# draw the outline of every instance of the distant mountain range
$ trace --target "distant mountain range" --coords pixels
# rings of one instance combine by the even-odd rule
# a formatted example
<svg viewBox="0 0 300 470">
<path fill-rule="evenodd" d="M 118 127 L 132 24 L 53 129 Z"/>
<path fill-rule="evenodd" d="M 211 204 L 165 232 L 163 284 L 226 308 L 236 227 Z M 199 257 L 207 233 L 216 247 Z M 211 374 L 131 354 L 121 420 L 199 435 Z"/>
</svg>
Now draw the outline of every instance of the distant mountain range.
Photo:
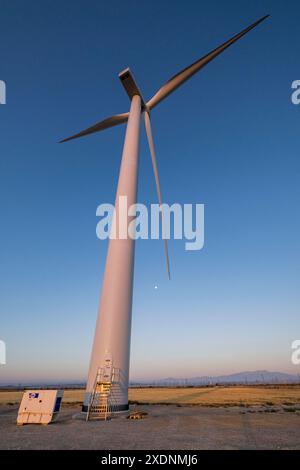
<svg viewBox="0 0 300 470">
<path fill-rule="evenodd" d="M 300 383 L 300 374 L 296 375 L 279 372 L 272 372 L 265 370 L 258 370 L 256 371 L 246 371 L 233 374 L 216 376 L 200 376 L 189 378 L 176 378 L 170 377 L 162 379 L 155 379 L 151 380 L 147 379 L 133 380 L 129 381 L 131 386 L 200 386 L 222 384 L 241 384 L 245 385 L 250 384 L 285 384 Z M 17 383 L 8 383 L 0 379 L 0 388 L 20 388 L 32 386 L 47 387 L 51 386 L 57 388 L 57 387 L 68 388 L 85 388 L 85 381 L 53 381 L 45 383 L 44 380 L 42 383 L 37 381 Z"/>
<path fill-rule="evenodd" d="M 211 376 L 203 376 L 188 378 L 176 378 L 170 377 L 168 378 L 150 381 L 149 380 L 131 381 L 131 385 L 146 385 L 165 386 L 169 385 L 173 386 L 180 385 L 204 385 L 227 384 L 267 384 L 300 383 L 300 374 L 296 375 L 279 372 L 272 372 L 265 370 L 258 370 L 256 371 L 247 371 L 229 375 Z"/>
</svg>

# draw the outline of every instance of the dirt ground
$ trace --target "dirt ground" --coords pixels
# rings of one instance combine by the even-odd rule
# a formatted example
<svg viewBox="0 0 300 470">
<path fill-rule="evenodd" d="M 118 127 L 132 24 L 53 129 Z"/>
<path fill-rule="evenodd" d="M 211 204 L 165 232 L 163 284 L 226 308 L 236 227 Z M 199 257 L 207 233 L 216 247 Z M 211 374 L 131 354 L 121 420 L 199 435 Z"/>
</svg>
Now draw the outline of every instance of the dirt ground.
<svg viewBox="0 0 300 470">
<path fill-rule="evenodd" d="M 148 413 L 147 417 L 142 420 L 129 420 L 123 415 L 108 421 L 96 421 L 86 422 L 81 418 L 80 407 L 72 405 L 64 405 L 57 421 L 47 426 L 33 425 L 17 426 L 16 421 L 18 406 L 1 405 L 0 410 L 0 449 L 83 449 L 114 450 L 118 449 L 165 450 L 187 449 L 192 450 L 199 449 L 300 449 L 300 406 L 286 407 L 279 406 L 225 407 L 217 407 L 165 405 L 157 405 L 131 406 L 132 411 L 142 410 Z"/>
</svg>

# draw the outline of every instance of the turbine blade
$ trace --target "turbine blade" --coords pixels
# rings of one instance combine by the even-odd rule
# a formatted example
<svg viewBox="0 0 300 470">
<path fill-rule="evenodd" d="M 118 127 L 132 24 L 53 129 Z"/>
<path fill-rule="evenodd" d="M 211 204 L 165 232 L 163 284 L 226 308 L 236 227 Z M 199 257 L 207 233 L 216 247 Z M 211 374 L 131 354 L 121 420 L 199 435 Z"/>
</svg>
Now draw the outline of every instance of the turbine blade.
<svg viewBox="0 0 300 470">
<path fill-rule="evenodd" d="M 64 139 L 59 142 L 60 143 L 66 142 L 70 140 L 85 136 L 93 133 L 98 132 L 103 130 L 123 123 L 127 121 L 128 120 L 129 112 L 121 114 L 120 114 L 109 117 L 84 130 L 78 133 Z"/>
<path fill-rule="evenodd" d="M 161 192 L 159 179 L 158 172 L 156 157 L 155 153 L 154 144 L 151 126 L 150 118 L 149 114 L 146 110 L 143 114 L 144 114 L 144 119 L 146 132 L 149 146 L 152 163 L 155 180 L 157 192 L 158 199 L 161 210 L 162 220 L 162 232 L 164 237 L 165 229 L 165 217 L 162 202 Z M 168 276 L 170 281 L 170 266 L 168 248 L 168 242 L 166 238 L 164 238 L 164 247 L 166 259 Z"/>
<path fill-rule="evenodd" d="M 239 33 L 234 36 L 230 39 L 218 47 L 189 66 L 185 68 L 175 75 L 168 80 L 147 103 L 147 106 L 150 110 L 154 107 L 185 82 L 195 74 L 207 64 L 221 53 L 231 45 L 242 37 L 255 27 L 260 23 L 266 19 L 270 15 L 266 15 Z"/>
</svg>

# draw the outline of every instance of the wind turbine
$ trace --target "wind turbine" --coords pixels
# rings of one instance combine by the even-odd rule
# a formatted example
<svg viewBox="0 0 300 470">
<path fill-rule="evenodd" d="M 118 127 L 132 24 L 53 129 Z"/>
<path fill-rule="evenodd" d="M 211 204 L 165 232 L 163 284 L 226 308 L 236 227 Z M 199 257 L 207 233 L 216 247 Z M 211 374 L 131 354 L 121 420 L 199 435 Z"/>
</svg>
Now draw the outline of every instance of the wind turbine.
<svg viewBox="0 0 300 470">
<path fill-rule="evenodd" d="M 135 241 L 128 236 L 126 239 L 110 239 L 109 243 L 96 328 L 90 362 L 85 398 L 82 411 L 87 412 L 99 368 L 112 367 L 119 370 L 123 379 L 123 386 L 116 399 L 114 411 L 119 412 L 128 410 L 128 391 L 130 348 L 132 301 Z M 117 221 L 121 209 L 119 203 L 120 196 L 127 196 L 128 207 L 136 202 L 137 192 L 140 124 L 143 115 L 150 150 L 156 185 L 159 204 L 162 205 L 162 200 L 151 125 L 150 114 L 153 109 L 170 94 L 231 45 L 237 41 L 270 15 L 266 15 L 209 53 L 199 59 L 169 79 L 156 93 L 149 101 L 145 101 L 129 67 L 120 73 L 119 77 L 131 101 L 130 111 L 109 117 L 84 130 L 61 141 L 64 142 L 81 137 L 127 122 L 125 137 L 115 203 L 115 213 Z M 164 239 L 168 274 L 170 278 L 170 271 L 167 240 Z M 132 218 L 127 217 L 127 228 Z M 162 227 L 164 222 L 162 212 Z"/>
</svg>

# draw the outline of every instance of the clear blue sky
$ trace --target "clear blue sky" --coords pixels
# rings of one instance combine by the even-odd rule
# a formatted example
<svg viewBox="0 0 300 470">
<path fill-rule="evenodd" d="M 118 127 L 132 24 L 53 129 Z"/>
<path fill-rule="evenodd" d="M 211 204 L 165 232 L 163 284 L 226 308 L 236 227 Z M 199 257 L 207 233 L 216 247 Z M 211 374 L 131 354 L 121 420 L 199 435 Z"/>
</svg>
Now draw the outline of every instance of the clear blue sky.
<svg viewBox="0 0 300 470">
<path fill-rule="evenodd" d="M 205 374 L 221 374 L 244 370 L 267 369 L 299 373 L 299 367 L 290 365 L 291 342 L 300 336 L 299 301 L 299 168 L 299 136 L 300 108 L 291 104 L 291 82 L 299 78 L 300 6 L 298 1 L 134 1 L 15 1 L 1 0 L 0 79 L 7 82 L 7 104 L 0 107 L 0 209 L 1 213 L 0 250 L 0 338 L 7 343 L 7 365 L 0 368 L 0 382 L 67 380 L 85 380 L 95 324 L 107 245 L 96 238 L 96 207 L 103 202 L 113 202 L 125 128 L 120 127 L 63 145 L 56 144 L 58 140 L 111 114 L 126 111 L 130 103 L 118 79 L 118 72 L 130 65 L 147 100 L 172 75 L 263 15 L 270 12 L 271 18 L 225 52 L 153 111 L 152 117 L 163 196 L 166 203 L 205 203 L 205 248 L 200 252 L 186 252 L 183 241 L 170 241 L 172 281 L 167 280 L 162 241 L 138 241 L 136 253 L 131 368 L 131 378 L 188 377 Z M 139 202 L 156 202 L 155 187 L 148 150 L 142 133 Z"/>
</svg>

